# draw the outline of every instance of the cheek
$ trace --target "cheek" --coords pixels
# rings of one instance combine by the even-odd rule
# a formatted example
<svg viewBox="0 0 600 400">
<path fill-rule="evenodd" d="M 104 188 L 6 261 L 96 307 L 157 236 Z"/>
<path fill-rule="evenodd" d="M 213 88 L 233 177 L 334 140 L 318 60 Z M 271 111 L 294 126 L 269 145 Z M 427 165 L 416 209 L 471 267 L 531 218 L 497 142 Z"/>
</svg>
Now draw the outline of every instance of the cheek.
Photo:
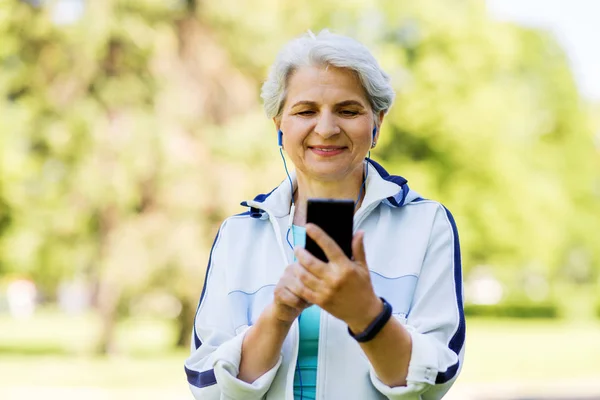
<svg viewBox="0 0 600 400">
<path fill-rule="evenodd" d="M 356 146 L 370 146 L 371 142 L 372 134 L 372 119 L 365 115 L 364 115 L 356 119 L 348 121 L 343 121 L 345 122 L 342 126 L 349 138 L 354 144 Z"/>
<path fill-rule="evenodd" d="M 370 147 L 372 139 L 372 132 L 368 130 L 368 127 L 366 127 L 361 129 L 357 129 L 352 136 L 351 140 L 352 140 L 355 146 L 360 147 Z"/>
<path fill-rule="evenodd" d="M 361 146 L 370 146 L 372 139 L 372 133 L 366 134 L 365 136 L 364 132 L 359 138 L 358 140 Z"/>
<path fill-rule="evenodd" d="M 283 134 L 284 138 L 284 142 L 288 142 L 291 146 L 291 144 L 297 145 L 303 142 L 310 133 L 313 124 L 309 121 L 303 120 L 298 121 L 290 121 L 282 122 L 281 127 Z"/>
</svg>

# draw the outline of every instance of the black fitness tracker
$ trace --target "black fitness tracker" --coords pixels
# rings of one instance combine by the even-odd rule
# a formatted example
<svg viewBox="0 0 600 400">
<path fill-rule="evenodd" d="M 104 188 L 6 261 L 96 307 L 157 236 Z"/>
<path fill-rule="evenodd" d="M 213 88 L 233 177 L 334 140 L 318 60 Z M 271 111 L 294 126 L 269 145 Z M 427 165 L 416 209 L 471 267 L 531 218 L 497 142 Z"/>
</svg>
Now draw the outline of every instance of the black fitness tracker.
<svg viewBox="0 0 600 400">
<path fill-rule="evenodd" d="M 367 342 L 371 340 L 376 336 L 389 320 L 392 314 L 392 307 L 384 298 L 380 297 L 384 307 L 383 310 L 371 323 L 362 333 L 354 334 L 348 326 L 348 332 L 356 341 L 361 342 Z"/>
</svg>

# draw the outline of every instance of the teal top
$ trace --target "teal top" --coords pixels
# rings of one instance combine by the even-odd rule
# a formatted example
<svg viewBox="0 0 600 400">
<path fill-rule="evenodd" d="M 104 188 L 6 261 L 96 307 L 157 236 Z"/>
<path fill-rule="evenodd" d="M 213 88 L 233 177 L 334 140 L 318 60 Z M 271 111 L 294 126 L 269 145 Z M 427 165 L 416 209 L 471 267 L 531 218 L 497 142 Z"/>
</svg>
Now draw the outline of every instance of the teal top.
<svg viewBox="0 0 600 400">
<path fill-rule="evenodd" d="M 319 328 L 320 320 L 320 309 L 316 304 L 305 309 L 301 314 L 299 318 L 299 350 L 298 357 L 294 379 L 294 400 L 312 400 L 316 398 L 316 386 L 318 351 Z M 292 225 L 292 233 L 294 246 L 304 247 L 306 239 L 306 232 L 304 227 Z"/>
</svg>

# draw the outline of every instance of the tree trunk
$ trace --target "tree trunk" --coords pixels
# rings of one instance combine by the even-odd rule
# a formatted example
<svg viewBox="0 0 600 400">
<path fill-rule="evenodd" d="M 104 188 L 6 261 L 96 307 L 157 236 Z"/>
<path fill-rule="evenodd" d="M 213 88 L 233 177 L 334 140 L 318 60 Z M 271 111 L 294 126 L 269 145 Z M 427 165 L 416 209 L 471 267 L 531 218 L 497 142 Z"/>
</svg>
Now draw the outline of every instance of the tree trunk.
<svg viewBox="0 0 600 400">
<path fill-rule="evenodd" d="M 179 298 L 182 306 L 181 312 L 177 318 L 177 323 L 178 335 L 176 345 L 178 347 L 189 348 L 190 342 L 194 321 L 195 313 L 196 309 L 194 305 L 189 299 L 185 298 Z"/>
<path fill-rule="evenodd" d="M 116 224 L 117 215 L 114 207 L 109 206 L 100 211 L 99 216 L 98 238 L 99 246 L 98 269 L 98 277 L 96 299 L 96 307 L 101 318 L 101 330 L 96 347 L 97 354 L 114 354 L 117 350 L 114 335 L 118 316 L 117 309 L 121 294 L 121 288 L 119 283 L 112 278 L 110 273 L 103 264 L 107 257 L 108 237 L 109 234 Z"/>
<path fill-rule="evenodd" d="M 115 340 L 115 330 L 117 323 L 118 312 L 117 314 L 118 303 L 120 296 L 120 290 L 105 282 L 101 282 L 101 285 L 99 295 L 98 310 L 101 318 L 101 333 L 96 348 L 96 352 L 103 355 L 110 354 L 114 354 L 118 351 Z"/>
</svg>

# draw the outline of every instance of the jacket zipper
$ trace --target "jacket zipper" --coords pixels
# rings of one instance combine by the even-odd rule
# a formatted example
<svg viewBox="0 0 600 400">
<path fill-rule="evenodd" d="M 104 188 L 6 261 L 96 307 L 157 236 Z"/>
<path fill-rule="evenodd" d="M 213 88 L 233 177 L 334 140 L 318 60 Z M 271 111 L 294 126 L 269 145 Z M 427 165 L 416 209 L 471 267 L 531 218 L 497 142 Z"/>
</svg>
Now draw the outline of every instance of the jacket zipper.
<svg viewBox="0 0 600 400">
<path fill-rule="evenodd" d="M 322 382 L 326 382 L 323 378 L 324 371 L 326 370 L 326 365 L 324 360 L 326 359 L 325 350 L 325 346 L 324 344 L 327 339 L 326 327 L 327 325 L 327 313 L 321 311 L 320 315 L 319 328 L 319 341 L 317 359 L 317 371 L 316 382 L 315 399 L 319 399 L 323 398 L 322 392 L 323 394 Z"/>
<path fill-rule="evenodd" d="M 296 368 L 297 360 L 299 352 L 299 324 L 297 318 L 292 325 L 293 332 L 294 338 L 293 336 L 294 347 L 292 357 L 288 368 L 286 380 L 286 384 L 285 388 L 286 392 L 285 396 L 287 400 L 294 400 L 294 379 Z"/>
</svg>

